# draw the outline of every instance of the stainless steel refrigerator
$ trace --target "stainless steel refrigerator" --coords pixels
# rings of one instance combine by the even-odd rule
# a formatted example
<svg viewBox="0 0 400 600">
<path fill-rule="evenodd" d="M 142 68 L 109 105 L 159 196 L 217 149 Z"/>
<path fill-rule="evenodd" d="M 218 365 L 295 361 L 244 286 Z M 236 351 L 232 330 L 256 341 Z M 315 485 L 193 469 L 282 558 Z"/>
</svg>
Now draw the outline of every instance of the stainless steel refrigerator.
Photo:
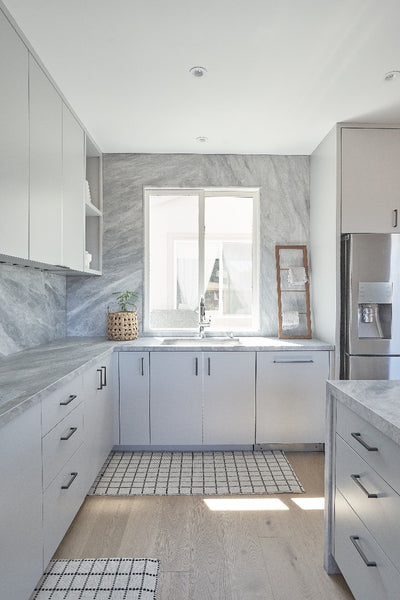
<svg viewBox="0 0 400 600">
<path fill-rule="evenodd" d="M 342 239 L 341 294 L 342 298 L 341 315 L 341 377 L 345 379 L 400 379 L 400 234 L 346 234 Z"/>
</svg>

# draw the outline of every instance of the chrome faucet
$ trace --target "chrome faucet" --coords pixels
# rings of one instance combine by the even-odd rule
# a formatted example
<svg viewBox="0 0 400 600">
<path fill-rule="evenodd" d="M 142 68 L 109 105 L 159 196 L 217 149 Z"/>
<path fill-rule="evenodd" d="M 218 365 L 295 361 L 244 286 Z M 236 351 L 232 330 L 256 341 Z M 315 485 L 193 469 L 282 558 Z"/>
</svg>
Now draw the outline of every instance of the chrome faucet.
<svg viewBox="0 0 400 600">
<path fill-rule="evenodd" d="M 204 328 L 206 327 L 210 327 L 211 323 L 211 318 L 210 316 L 207 320 L 205 314 L 205 301 L 204 296 L 200 296 L 199 309 L 199 334 L 200 338 L 204 338 Z"/>
</svg>

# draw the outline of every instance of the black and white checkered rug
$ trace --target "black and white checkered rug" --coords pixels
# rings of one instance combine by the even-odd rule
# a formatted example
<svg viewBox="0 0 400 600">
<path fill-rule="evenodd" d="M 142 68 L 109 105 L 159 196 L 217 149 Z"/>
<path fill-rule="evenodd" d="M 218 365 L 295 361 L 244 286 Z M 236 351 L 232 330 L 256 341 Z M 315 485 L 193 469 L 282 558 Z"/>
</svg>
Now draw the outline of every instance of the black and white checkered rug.
<svg viewBox="0 0 400 600">
<path fill-rule="evenodd" d="M 60 560 L 51 561 L 29 600 L 149 600 L 155 600 L 159 568 L 159 560 L 139 558 L 100 558 L 98 559 L 82 559 Z"/>
<path fill-rule="evenodd" d="M 213 495 L 303 493 L 304 489 L 298 479 L 283 452 L 279 450 L 273 451 L 165 452 L 111 452 L 88 494 L 90 495 Z"/>
</svg>

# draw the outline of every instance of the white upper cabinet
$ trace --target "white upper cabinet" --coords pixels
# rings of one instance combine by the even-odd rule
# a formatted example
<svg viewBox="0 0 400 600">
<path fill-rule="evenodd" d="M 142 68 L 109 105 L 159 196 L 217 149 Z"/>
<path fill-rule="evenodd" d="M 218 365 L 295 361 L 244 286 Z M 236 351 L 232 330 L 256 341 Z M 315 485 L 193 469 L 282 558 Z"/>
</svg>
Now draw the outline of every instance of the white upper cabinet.
<svg viewBox="0 0 400 600">
<path fill-rule="evenodd" d="M 31 55 L 29 61 L 29 79 L 30 129 L 30 252 L 28 257 L 32 260 L 57 265 L 62 264 L 62 100 L 50 81 Z"/>
<path fill-rule="evenodd" d="M 342 233 L 394 233 L 400 231 L 400 129 L 351 128 L 343 128 L 342 133 Z"/>
<path fill-rule="evenodd" d="M 63 161 L 63 194 L 62 229 L 63 249 L 62 264 L 76 270 L 83 270 L 84 240 L 84 224 L 85 220 L 84 209 L 85 154 L 84 133 L 80 125 L 67 107 L 63 105 L 62 137 Z"/>
<path fill-rule="evenodd" d="M 0 11 L 0 80 L 1 84 L 0 137 L 0 204 L 1 208 L 0 229 L 0 253 L 23 258 L 28 258 L 29 149 L 28 90 L 28 51 L 4 15 Z"/>
</svg>

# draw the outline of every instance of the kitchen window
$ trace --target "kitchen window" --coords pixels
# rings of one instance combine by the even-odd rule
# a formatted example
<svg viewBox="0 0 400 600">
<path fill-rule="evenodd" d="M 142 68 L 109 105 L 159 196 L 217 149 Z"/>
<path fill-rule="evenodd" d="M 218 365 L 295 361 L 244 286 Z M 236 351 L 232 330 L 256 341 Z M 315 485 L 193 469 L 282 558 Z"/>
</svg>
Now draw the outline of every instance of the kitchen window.
<svg viewBox="0 0 400 600">
<path fill-rule="evenodd" d="M 149 189 L 145 190 L 146 237 L 145 242 L 145 331 L 163 334 L 198 332 L 198 309 L 200 297 L 205 296 L 206 319 L 211 318 L 210 332 L 256 332 L 259 328 L 259 301 L 258 297 L 259 267 L 258 225 L 259 219 L 259 190 L 255 188 Z"/>
</svg>

